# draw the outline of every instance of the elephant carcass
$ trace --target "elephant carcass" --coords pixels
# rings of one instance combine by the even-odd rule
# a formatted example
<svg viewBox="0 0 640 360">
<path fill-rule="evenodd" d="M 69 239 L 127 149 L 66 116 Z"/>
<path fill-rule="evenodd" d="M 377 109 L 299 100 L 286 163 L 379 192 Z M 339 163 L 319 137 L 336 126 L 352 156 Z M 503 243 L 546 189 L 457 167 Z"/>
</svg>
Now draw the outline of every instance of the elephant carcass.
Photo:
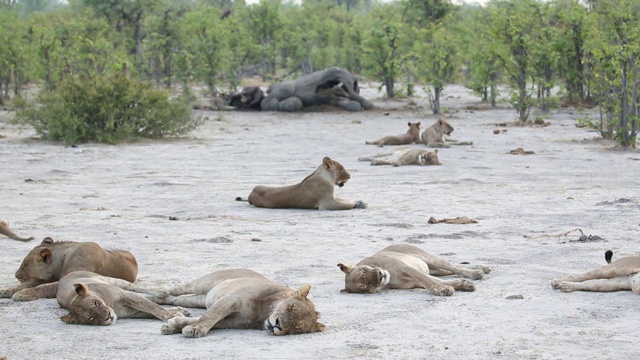
<svg viewBox="0 0 640 360">
<path fill-rule="evenodd" d="M 355 111 L 372 108 L 372 103 L 359 95 L 358 83 L 354 75 L 347 71 L 336 67 L 331 67 L 324 70 L 312 73 L 297 79 L 282 82 L 271 86 L 266 97 L 262 101 L 260 105 L 263 111 L 299 111 L 306 107 L 318 105 L 333 105 L 351 111 Z"/>
<path fill-rule="evenodd" d="M 230 94 L 228 105 L 233 107 L 239 110 L 261 110 L 260 104 L 264 97 L 263 91 L 257 86 L 249 86 L 243 88 L 241 92 L 237 94 Z"/>
</svg>

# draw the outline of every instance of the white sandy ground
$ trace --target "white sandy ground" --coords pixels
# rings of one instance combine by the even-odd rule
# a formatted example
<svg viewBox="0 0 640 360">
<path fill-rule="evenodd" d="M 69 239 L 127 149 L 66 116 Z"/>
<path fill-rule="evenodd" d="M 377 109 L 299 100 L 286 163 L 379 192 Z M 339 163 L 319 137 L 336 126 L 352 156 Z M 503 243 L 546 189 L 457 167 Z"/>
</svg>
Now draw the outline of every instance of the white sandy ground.
<svg viewBox="0 0 640 360">
<path fill-rule="evenodd" d="M 201 359 L 205 358 L 268 359 L 386 358 L 403 359 L 629 359 L 638 357 L 639 296 L 630 292 L 565 294 L 551 288 L 550 279 L 604 265 L 603 251 L 613 249 L 615 258 L 638 253 L 640 152 L 612 150 L 612 143 L 592 140 L 598 134 L 574 125 L 586 113 L 568 109 L 553 112 L 546 128 L 508 127 L 506 132 L 494 136 L 495 123 L 514 121 L 516 113 L 503 104 L 500 109 L 465 111 L 463 106 L 479 104 L 462 87 L 449 87 L 443 106 L 454 112 L 450 119 L 456 139 L 475 141 L 474 145 L 440 150 L 441 167 L 374 167 L 356 158 L 380 152 L 380 148 L 363 144 L 384 135 L 404 133 L 408 121 L 422 121 L 423 128 L 436 119 L 425 110 L 411 110 L 405 101 L 375 100 L 382 109 L 365 112 L 278 113 L 208 112 L 209 120 L 187 139 L 117 145 L 87 144 L 74 148 L 32 139 L 34 132 L 8 124 L 6 111 L 0 121 L 0 154 L 0 216 L 9 219 L 16 234 L 37 237 L 29 244 L 1 238 L 0 288 L 18 283 L 13 275 L 23 257 L 47 235 L 57 240 L 94 241 L 106 247 L 131 250 L 139 262 L 139 284 L 152 287 L 169 287 L 220 268 L 248 267 L 290 287 L 312 284 L 310 295 L 328 328 L 322 333 L 277 337 L 255 330 L 216 330 L 199 339 L 160 335 L 161 320 L 123 319 L 108 327 L 65 325 L 58 318 L 66 313 L 53 298 L 24 303 L 0 299 L 0 355 L 13 359 Z M 494 271 L 476 283 L 476 292 L 458 292 L 450 297 L 435 297 L 424 290 L 388 291 L 373 295 L 342 294 L 343 276 L 336 263 L 354 263 L 388 245 L 407 242 L 452 261 L 491 265 Z M 274 210 L 256 208 L 233 198 L 247 195 L 255 185 L 283 185 L 299 182 L 319 165 L 324 155 L 339 160 L 350 172 L 353 178 L 335 194 L 346 199 L 362 199 L 370 205 L 366 210 L 334 211 Z M 472 225 L 427 224 L 429 216 L 438 218 L 468 216 L 480 222 Z M 607 242 L 576 243 L 577 235 L 549 237 L 578 228 Z M 519 146 L 536 154 L 522 157 L 506 154 Z M 523 295 L 521 300 L 505 299 L 511 295 Z M 426 108 L 425 98 L 414 100 Z M 367 98 L 380 97 L 374 91 Z"/>
</svg>

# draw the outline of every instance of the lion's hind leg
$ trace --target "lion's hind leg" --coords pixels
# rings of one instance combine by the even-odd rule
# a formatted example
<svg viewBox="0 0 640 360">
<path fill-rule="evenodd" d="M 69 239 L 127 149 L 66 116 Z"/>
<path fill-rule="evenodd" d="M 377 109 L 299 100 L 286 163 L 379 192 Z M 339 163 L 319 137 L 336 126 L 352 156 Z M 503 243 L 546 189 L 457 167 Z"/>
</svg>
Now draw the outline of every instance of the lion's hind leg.
<svg viewBox="0 0 640 360">
<path fill-rule="evenodd" d="M 635 273 L 640 272 L 640 269 L 635 268 L 621 267 L 614 263 L 580 274 L 578 274 L 552 280 L 552 287 L 558 289 L 559 283 L 564 282 L 581 282 L 594 279 L 612 279 L 612 278 L 628 276 Z"/>
<path fill-rule="evenodd" d="M 576 282 L 562 281 L 557 284 L 556 288 L 564 292 L 582 291 L 603 292 L 609 292 L 627 290 L 631 290 L 632 288 L 631 282 L 629 276 L 622 276 L 609 279 L 593 279 L 580 282 Z"/>
<path fill-rule="evenodd" d="M 162 325 L 161 330 L 161 334 L 166 335 L 174 334 L 181 332 L 184 327 L 197 322 L 200 318 L 180 317 L 176 317 L 169 319 L 166 323 Z"/>
<path fill-rule="evenodd" d="M 185 307 L 206 309 L 206 299 L 207 295 L 186 295 L 176 296 L 168 295 L 161 304 Z"/>
<path fill-rule="evenodd" d="M 130 309 L 122 310 L 128 312 L 123 316 L 118 313 L 119 317 L 140 318 L 150 318 L 154 317 L 165 321 L 175 317 L 191 316 L 190 312 L 180 307 L 170 308 L 164 308 L 140 294 L 135 292 L 128 291 L 123 298 L 123 303 Z"/>
<path fill-rule="evenodd" d="M 435 276 L 450 275 L 455 274 L 476 280 L 482 279 L 486 273 L 491 271 L 490 267 L 486 266 L 482 266 L 478 269 L 469 268 L 454 264 L 450 262 L 424 252 L 424 253 L 413 254 L 427 263 L 430 269 L 430 274 Z"/>
</svg>

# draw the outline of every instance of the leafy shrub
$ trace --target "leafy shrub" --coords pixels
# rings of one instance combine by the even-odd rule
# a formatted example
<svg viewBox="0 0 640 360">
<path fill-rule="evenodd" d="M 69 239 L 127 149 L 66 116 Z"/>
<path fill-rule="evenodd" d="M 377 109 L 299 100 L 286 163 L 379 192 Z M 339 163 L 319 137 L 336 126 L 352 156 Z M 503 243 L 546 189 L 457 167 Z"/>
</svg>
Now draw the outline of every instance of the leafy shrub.
<svg viewBox="0 0 640 360">
<path fill-rule="evenodd" d="M 65 79 L 55 92 L 43 91 L 39 94 L 35 102 L 28 102 L 24 100 L 16 101 L 17 112 L 16 122 L 31 125 L 40 136 L 46 139 L 73 144 L 87 142 L 97 142 L 113 144 L 137 138 L 158 138 L 183 135 L 197 128 L 202 123 L 201 119 L 192 117 L 192 109 L 185 104 L 170 100 L 167 92 L 153 88 L 152 84 L 121 75 L 97 77 L 88 79 L 79 77 Z"/>
</svg>

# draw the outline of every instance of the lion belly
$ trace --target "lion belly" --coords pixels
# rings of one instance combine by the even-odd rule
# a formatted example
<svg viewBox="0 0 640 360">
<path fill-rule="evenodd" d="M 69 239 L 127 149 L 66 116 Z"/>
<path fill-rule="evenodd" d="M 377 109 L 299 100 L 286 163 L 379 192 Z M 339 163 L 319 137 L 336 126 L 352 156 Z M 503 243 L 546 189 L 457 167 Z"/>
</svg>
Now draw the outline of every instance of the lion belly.
<svg viewBox="0 0 640 360">
<path fill-rule="evenodd" d="M 318 202 L 316 198 L 308 195 L 311 192 L 300 191 L 300 184 L 290 186 L 278 187 L 258 186 L 254 188 L 248 198 L 249 203 L 257 207 L 272 208 L 287 208 L 310 209 L 318 209 Z"/>
</svg>

